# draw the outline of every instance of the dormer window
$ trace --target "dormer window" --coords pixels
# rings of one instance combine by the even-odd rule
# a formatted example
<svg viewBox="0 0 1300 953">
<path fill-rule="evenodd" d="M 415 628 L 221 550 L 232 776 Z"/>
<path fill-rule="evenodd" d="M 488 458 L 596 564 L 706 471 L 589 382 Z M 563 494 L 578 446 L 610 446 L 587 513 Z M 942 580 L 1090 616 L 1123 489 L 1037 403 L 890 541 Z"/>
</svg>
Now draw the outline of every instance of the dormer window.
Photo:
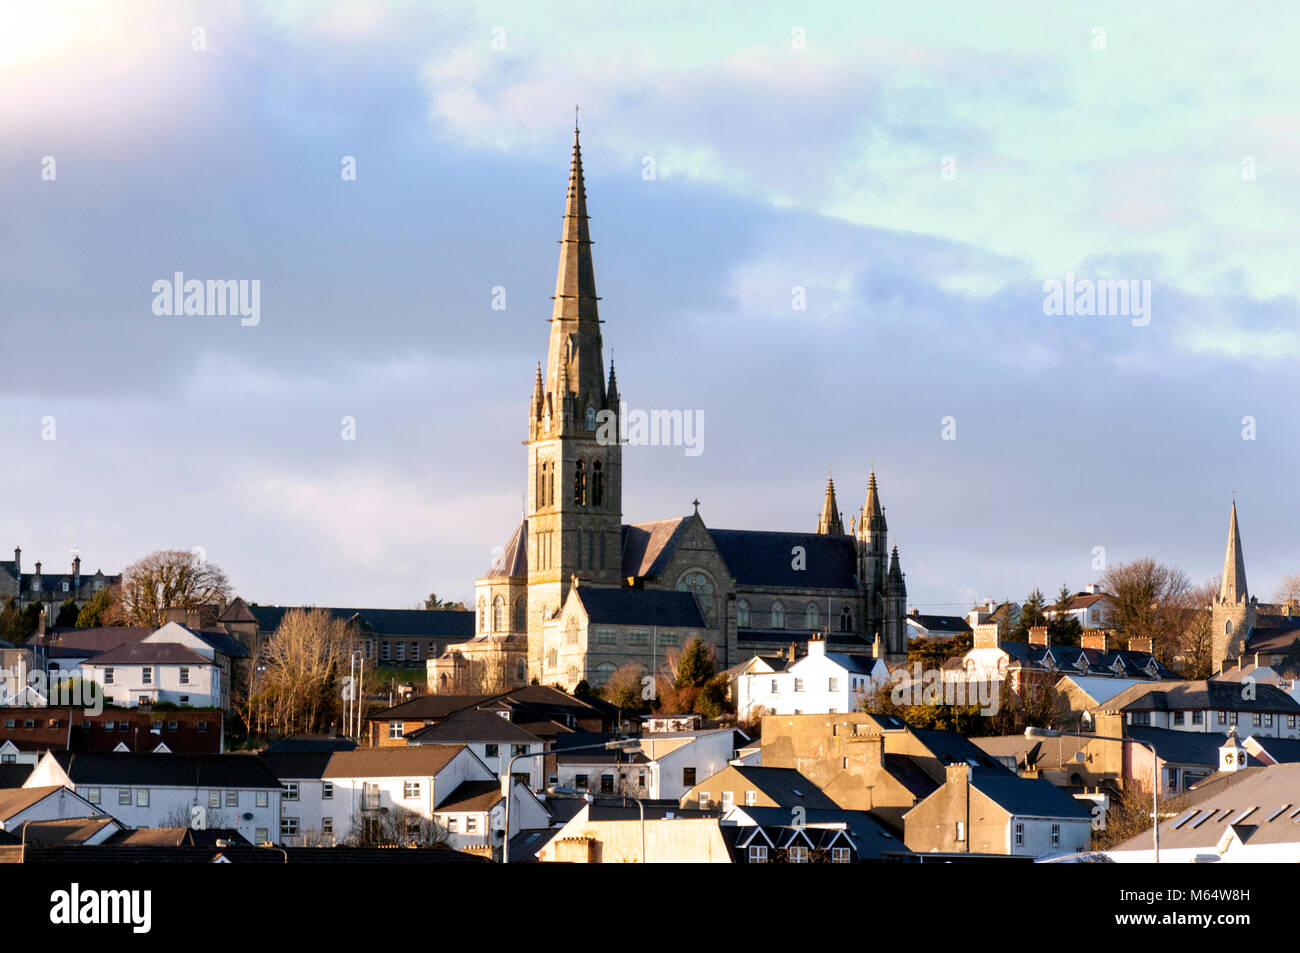
<svg viewBox="0 0 1300 953">
<path fill-rule="evenodd" d="M 509 710 L 502 710 L 498 712 L 499 717 L 507 721 L 510 721 L 510 714 L 511 714 Z"/>
</svg>

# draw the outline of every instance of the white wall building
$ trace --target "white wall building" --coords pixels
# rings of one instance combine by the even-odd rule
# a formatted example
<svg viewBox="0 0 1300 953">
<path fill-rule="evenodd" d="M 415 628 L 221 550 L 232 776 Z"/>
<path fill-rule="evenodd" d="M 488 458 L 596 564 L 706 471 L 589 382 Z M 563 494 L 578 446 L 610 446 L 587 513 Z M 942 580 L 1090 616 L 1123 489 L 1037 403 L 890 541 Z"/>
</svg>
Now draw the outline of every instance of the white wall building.
<svg viewBox="0 0 1300 953">
<path fill-rule="evenodd" d="M 150 642 L 146 640 L 137 643 L 121 645 L 92 659 L 84 660 L 81 667 L 86 677 L 101 686 L 106 703 L 123 707 L 164 702 L 197 707 L 222 707 L 224 703 L 221 674 L 214 662 L 187 646 L 166 642 Z"/>
<path fill-rule="evenodd" d="M 814 639 L 808 642 L 808 655 L 786 666 L 783 671 L 746 673 L 737 676 L 735 686 L 738 714 L 742 719 L 753 717 L 759 707 L 772 714 L 843 713 L 861 711 L 863 702 L 874 686 L 888 680 L 889 672 L 884 660 L 869 655 L 827 652 L 824 640 Z"/>
</svg>

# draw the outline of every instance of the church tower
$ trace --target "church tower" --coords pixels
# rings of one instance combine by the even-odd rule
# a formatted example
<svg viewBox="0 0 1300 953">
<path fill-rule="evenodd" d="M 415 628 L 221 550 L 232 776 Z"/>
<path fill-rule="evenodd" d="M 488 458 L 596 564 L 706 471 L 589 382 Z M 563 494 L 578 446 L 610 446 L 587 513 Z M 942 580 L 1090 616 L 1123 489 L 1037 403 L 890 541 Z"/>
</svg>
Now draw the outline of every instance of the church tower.
<svg viewBox="0 0 1300 953">
<path fill-rule="evenodd" d="M 1231 510 L 1227 547 L 1220 591 L 1212 606 L 1212 663 L 1216 672 L 1223 671 L 1231 661 L 1243 653 L 1245 641 L 1256 622 L 1257 601 L 1249 596 L 1236 509 L 1234 500 Z"/>
<path fill-rule="evenodd" d="M 545 372 L 539 364 L 534 381 L 529 413 L 528 466 L 528 631 L 530 676 L 541 678 L 542 625 L 560 608 L 575 576 L 584 584 L 618 586 L 621 582 L 621 449 L 617 416 L 619 400 L 612 363 L 606 383 L 578 129 L 575 132 Z"/>
<path fill-rule="evenodd" d="M 883 595 L 888 567 L 887 534 L 887 524 L 880 502 L 875 474 L 873 469 L 870 473 L 866 502 L 859 521 L 857 538 L 859 583 L 867 592 L 867 616 L 869 624 L 878 625 L 878 618 L 873 620 L 874 603 Z M 867 636 L 874 636 L 874 630 L 868 629 Z"/>
</svg>

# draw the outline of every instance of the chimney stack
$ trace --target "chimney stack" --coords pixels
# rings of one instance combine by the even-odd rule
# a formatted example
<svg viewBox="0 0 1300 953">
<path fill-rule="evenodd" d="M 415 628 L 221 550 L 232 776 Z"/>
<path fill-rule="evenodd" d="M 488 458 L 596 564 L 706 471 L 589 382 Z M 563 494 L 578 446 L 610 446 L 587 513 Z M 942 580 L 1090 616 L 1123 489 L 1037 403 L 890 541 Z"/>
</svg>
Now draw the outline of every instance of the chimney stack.
<svg viewBox="0 0 1300 953">
<path fill-rule="evenodd" d="M 15 547 L 14 554 L 15 570 L 16 574 L 21 575 L 21 547 Z"/>
<path fill-rule="evenodd" d="M 1049 646 L 1050 642 L 1048 634 L 1048 627 L 1043 625 L 1029 627 L 1028 642 L 1034 645 Z"/>
<path fill-rule="evenodd" d="M 997 648 L 999 643 L 999 626 L 995 623 L 978 623 L 974 628 L 973 648 L 980 649 Z"/>
<path fill-rule="evenodd" d="M 79 592 L 81 584 L 81 575 L 80 570 L 81 566 L 81 562 L 79 554 L 74 556 L 72 567 L 73 569 L 73 586 L 74 594 Z"/>
<path fill-rule="evenodd" d="M 1134 637 L 1129 640 L 1128 649 L 1134 652 L 1143 652 L 1149 654 L 1153 653 L 1153 643 L 1151 637 Z"/>
<path fill-rule="evenodd" d="M 1081 638 L 1081 647 L 1085 649 L 1089 649 L 1101 652 L 1108 652 L 1108 637 L 1109 633 L 1105 630 L 1086 631 Z"/>
</svg>

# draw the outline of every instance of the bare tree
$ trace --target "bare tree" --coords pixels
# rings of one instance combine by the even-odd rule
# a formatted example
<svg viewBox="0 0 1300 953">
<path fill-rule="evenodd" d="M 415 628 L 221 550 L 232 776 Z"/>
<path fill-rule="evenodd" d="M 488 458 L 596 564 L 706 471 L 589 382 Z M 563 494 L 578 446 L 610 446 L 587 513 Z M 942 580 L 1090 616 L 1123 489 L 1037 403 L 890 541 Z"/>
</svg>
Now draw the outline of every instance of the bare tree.
<svg viewBox="0 0 1300 953">
<path fill-rule="evenodd" d="M 1300 573 L 1294 573 L 1283 578 L 1274 594 L 1274 602 L 1283 603 L 1293 600 L 1300 601 Z"/>
<path fill-rule="evenodd" d="M 432 819 L 400 806 L 382 809 L 354 818 L 353 829 L 346 842 L 348 846 L 361 847 L 415 847 L 428 848 L 447 847 L 451 844 L 448 831 Z"/>
<path fill-rule="evenodd" d="M 265 641 L 260 653 L 259 691 L 255 702 L 263 721 L 286 733 L 319 731 L 327 728 L 330 722 L 339 718 L 342 677 L 347 674 L 349 658 L 354 644 L 354 633 L 347 623 L 323 609 L 292 609 L 285 613 L 278 629 Z"/>
<path fill-rule="evenodd" d="M 1156 645 L 1157 656 L 1160 661 L 1189 679 L 1203 679 L 1213 674 L 1212 646 L 1213 642 L 1212 603 L 1220 588 L 1220 579 L 1216 575 L 1197 586 L 1189 588 L 1173 605 L 1178 624 L 1174 633 L 1167 643 Z"/>
<path fill-rule="evenodd" d="M 195 609 L 208 604 L 226 602 L 232 593 L 227 578 L 218 566 L 203 559 L 198 553 L 181 550 L 159 550 L 130 565 L 124 570 L 119 587 L 119 601 L 129 624 L 159 627 L 168 608 Z"/>
</svg>

